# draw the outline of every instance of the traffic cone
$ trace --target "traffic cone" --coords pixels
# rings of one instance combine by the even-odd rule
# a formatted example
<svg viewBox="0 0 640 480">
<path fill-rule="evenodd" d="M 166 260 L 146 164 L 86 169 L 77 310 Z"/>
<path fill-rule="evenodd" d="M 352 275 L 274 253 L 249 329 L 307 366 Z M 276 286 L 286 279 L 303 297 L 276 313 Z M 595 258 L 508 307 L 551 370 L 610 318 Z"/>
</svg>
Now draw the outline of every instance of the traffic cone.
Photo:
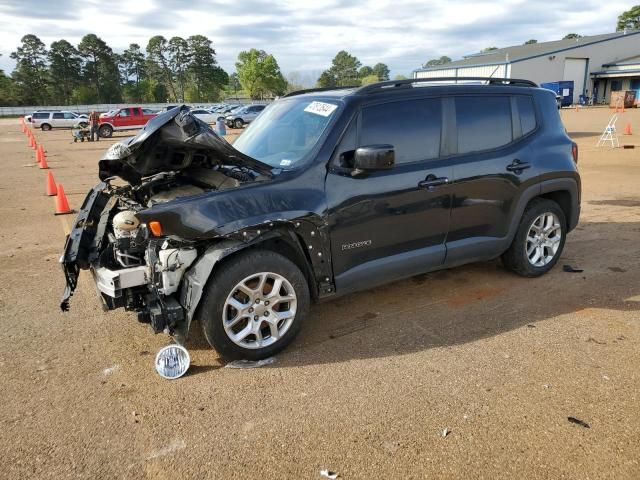
<svg viewBox="0 0 640 480">
<path fill-rule="evenodd" d="M 49 196 L 56 196 L 57 194 L 57 188 L 53 175 L 51 171 L 50 170 L 47 174 L 46 191 L 46 195 Z"/>
<path fill-rule="evenodd" d="M 36 151 L 36 160 L 39 165 L 41 162 L 41 149 L 39 145 Z"/>
<path fill-rule="evenodd" d="M 579 107 L 576 103 L 575 111 L 578 112 L 579 112 Z"/>
<path fill-rule="evenodd" d="M 44 151 L 42 151 L 40 156 L 39 163 L 39 168 L 42 169 L 49 169 L 48 162 L 47 164 L 45 153 L 44 155 Z"/>
<path fill-rule="evenodd" d="M 624 134 L 625 135 L 632 135 L 631 123 L 629 122 L 628 121 L 625 127 Z"/>
<path fill-rule="evenodd" d="M 56 204 L 56 208 L 55 215 L 61 215 L 73 213 L 70 207 L 62 185 L 58 183 L 57 187 Z"/>
</svg>

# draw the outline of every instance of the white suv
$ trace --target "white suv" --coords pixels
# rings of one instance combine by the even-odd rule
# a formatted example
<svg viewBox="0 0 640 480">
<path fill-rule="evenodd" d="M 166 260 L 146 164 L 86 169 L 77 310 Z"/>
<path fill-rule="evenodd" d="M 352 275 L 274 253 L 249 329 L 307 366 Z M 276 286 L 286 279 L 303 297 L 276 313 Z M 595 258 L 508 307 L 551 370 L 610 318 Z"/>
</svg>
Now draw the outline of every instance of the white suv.
<svg viewBox="0 0 640 480">
<path fill-rule="evenodd" d="M 72 112 L 66 111 L 49 111 L 45 112 L 34 112 L 31 117 L 31 123 L 33 128 L 40 128 L 44 131 L 50 130 L 53 128 L 71 128 L 75 125 L 79 125 L 84 128 L 84 127 L 88 126 L 88 120 L 86 117 L 82 117 Z"/>
</svg>

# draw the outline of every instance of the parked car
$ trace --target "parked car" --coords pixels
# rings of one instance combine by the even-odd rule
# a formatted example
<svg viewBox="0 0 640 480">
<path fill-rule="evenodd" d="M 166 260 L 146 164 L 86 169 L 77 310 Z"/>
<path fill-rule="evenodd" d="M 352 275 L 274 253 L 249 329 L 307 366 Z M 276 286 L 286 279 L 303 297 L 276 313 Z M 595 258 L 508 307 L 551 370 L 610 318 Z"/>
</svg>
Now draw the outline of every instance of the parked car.
<svg viewBox="0 0 640 480">
<path fill-rule="evenodd" d="M 83 118 L 72 112 L 66 111 L 39 111 L 33 113 L 31 117 L 31 123 L 33 128 L 40 128 L 44 131 L 50 130 L 53 128 L 71 128 L 76 125 L 81 125 L 84 129 L 88 124 L 88 119 Z"/>
<path fill-rule="evenodd" d="M 539 277 L 554 267 L 563 251 L 567 234 L 579 223 L 581 189 L 577 145 L 565 134 L 553 94 L 526 80 L 486 79 L 487 85 L 430 85 L 427 78 L 289 94 L 270 105 L 231 146 L 184 107 L 158 116 L 136 137 L 111 147 L 99 165 L 101 182 L 89 192 L 66 242 L 61 260 L 67 283 L 60 307 L 66 311 L 81 269 L 91 270 L 105 308 L 137 311 L 139 321 L 149 322 L 154 332 L 168 332 L 183 345 L 193 320 L 200 324 L 209 343 L 224 357 L 254 359 L 270 357 L 290 343 L 303 326 L 311 301 L 323 300 L 431 271 L 501 257 L 504 267 L 524 277 Z M 114 175 L 133 185 L 131 189 L 110 184 Z"/>
<path fill-rule="evenodd" d="M 209 124 L 214 124 L 221 115 L 217 114 L 205 109 L 191 109 L 191 113 L 196 117 L 205 122 Z"/>
<path fill-rule="evenodd" d="M 266 105 L 247 105 L 229 112 L 225 118 L 226 124 L 230 127 L 239 128 L 243 128 L 244 125 L 251 122 L 265 109 Z"/>
<path fill-rule="evenodd" d="M 108 116 L 100 117 L 99 122 L 98 133 L 100 137 L 108 138 L 111 137 L 114 131 L 134 130 L 144 127 L 148 121 L 158 115 L 154 113 L 145 113 L 145 109 L 141 107 L 125 107 L 115 111 Z"/>
</svg>

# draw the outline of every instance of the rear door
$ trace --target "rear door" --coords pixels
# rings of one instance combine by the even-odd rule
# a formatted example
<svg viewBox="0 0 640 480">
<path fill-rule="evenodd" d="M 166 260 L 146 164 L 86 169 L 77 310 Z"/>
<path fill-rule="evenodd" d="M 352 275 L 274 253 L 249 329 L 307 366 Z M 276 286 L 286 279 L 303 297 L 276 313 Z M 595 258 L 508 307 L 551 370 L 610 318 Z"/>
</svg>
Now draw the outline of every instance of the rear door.
<svg viewBox="0 0 640 480">
<path fill-rule="evenodd" d="M 63 112 L 54 112 L 52 115 L 51 119 L 51 123 L 52 127 L 57 128 L 64 127 L 66 126 L 64 114 Z"/>
<path fill-rule="evenodd" d="M 487 259 L 499 255 L 506 248 L 505 244 L 517 202 L 524 190 L 533 183 L 538 173 L 528 141 L 537 129 L 537 124 L 533 101 L 530 95 L 465 95 L 451 97 L 446 100 L 447 108 L 453 127 L 453 181 L 451 185 L 452 200 L 451 221 L 447 242 L 447 264 L 451 265 L 474 260 Z"/>
<path fill-rule="evenodd" d="M 326 192 L 329 205 L 330 232 L 334 273 L 337 289 L 341 292 L 369 287 L 430 270 L 442 264 L 445 257 L 445 240 L 449 225 L 450 189 L 447 183 L 452 174 L 452 169 L 447 160 L 439 158 L 442 132 L 442 100 L 438 98 L 418 98 L 384 103 L 364 107 L 340 144 L 326 181 Z M 396 165 L 391 169 L 355 176 L 351 175 L 355 148 L 377 144 L 391 144 L 395 150 Z"/>
</svg>

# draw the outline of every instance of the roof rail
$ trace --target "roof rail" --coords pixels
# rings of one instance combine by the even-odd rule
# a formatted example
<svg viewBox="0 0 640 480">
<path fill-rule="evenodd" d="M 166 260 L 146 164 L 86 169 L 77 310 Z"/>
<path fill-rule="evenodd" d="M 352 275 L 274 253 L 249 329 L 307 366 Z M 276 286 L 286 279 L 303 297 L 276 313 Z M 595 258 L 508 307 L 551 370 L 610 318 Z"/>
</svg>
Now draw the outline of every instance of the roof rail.
<svg viewBox="0 0 640 480">
<path fill-rule="evenodd" d="M 353 86 L 343 86 L 327 87 L 323 87 L 307 89 L 299 90 L 286 94 L 282 98 L 290 97 L 299 95 L 314 92 L 318 92 L 336 90 L 355 88 L 359 87 L 355 85 Z"/>
<path fill-rule="evenodd" d="M 393 88 L 403 87 L 407 88 L 416 83 L 451 82 L 456 81 L 482 81 L 489 85 L 503 85 L 529 87 L 538 87 L 538 85 L 530 80 L 506 78 L 480 77 L 435 77 L 433 78 L 419 78 L 402 80 L 384 81 L 360 87 L 356 92 L 358 94 L 366 94 Z"/>
</svg>

